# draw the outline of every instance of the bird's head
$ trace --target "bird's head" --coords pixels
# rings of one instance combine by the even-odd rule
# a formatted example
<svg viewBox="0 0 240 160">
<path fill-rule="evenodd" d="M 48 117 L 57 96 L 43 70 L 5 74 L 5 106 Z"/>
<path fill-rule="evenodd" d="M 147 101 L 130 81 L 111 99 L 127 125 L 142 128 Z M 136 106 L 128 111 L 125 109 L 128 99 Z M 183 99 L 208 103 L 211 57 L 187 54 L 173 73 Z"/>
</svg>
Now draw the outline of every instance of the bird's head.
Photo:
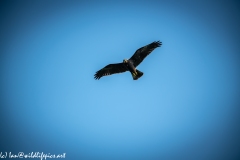
<svg viewBox="0 0 240 160">
<path fill-rule="evenodd" d="M 125 59 L 124 58 L 123 63 L 127 63 L 128 61 L 129 60 Z"/>
</svg>

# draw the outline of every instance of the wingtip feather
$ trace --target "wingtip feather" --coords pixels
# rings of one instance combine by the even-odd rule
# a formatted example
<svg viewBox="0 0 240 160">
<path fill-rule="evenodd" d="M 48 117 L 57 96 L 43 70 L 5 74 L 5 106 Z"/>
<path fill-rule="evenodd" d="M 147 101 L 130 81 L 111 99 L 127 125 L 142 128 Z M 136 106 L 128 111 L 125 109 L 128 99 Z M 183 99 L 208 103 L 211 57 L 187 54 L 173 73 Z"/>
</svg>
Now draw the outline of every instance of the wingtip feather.
<svg viewBox="0 0 240 160">
<path fill-rule="evenodd" d="M 158 46 L 156 47 L 161 47 L 162 43 L 161 41 L 157 41 L 153 42 Z"/>
</svg>

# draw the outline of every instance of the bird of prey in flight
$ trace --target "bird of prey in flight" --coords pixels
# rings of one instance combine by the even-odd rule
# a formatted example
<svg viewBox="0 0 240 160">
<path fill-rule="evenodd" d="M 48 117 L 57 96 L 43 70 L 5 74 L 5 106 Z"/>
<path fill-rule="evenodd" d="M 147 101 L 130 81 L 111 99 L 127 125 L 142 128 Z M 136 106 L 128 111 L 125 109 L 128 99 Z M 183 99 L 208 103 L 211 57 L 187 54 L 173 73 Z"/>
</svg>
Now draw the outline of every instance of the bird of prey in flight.
<svg viewBox="0 0 240 160">
<path fill-rule="evenodd" d="M 143 75 L 143 72 L 140 71 L 135 68 L 156 48 L 161 46 L 162 44 L 163 43 L 159 41 L 155 41 L 151 43 L 138 49 L 133 55 L 130 59 L 124 59 L 122 63 L 109 64 L 95 73 L 94 77 L 97 81 L 98 80 L 102 77 L 118 73 L 120 73 L 128 71 L 130 72 L 133 78 L 133 80 L 137 80 L 139 78 Z"/>
</svg>

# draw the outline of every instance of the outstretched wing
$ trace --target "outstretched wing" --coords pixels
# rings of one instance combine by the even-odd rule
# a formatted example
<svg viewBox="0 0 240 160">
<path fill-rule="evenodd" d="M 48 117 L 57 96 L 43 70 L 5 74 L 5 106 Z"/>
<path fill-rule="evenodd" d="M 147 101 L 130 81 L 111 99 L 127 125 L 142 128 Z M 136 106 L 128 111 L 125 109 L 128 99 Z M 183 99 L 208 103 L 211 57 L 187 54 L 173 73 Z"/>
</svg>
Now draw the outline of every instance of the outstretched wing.
<svg viewBox="0 0 240 160">
<path fill-rule="evenodd" d="M 111 75 L 112 74 L 121 73 L 127 71 L 127 69 L 125 65 L 126 64 L 121 63 L 117 63 L 115 64 L 110 64 L 101 69 L 102 70 L 97 71 L 95 75 L 94 76 L 95 79 L 97 80 L 101 78 L 103 76 Z"/>
<path fill-rule="evenodd" d="M 133 56 L 128 60 L 131 60 L 132 61 L 135 67 L 137 67 L 144 59 L 146 57 L 156 48 L 161 46 L 162 44 L 163 43 L 159 41 L 156 41 L 152 42 L 152 43 L 140 48 L 137 50 L 136 51 Z"/>
</svg>

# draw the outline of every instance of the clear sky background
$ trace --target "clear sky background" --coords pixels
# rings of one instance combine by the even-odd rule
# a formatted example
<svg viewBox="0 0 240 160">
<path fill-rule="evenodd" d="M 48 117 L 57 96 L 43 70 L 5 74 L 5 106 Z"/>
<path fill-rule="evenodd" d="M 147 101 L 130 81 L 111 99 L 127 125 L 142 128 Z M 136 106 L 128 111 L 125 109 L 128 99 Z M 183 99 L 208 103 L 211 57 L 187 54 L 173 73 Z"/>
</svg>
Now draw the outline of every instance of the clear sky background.
<svg viewBox="0 0 240 160">
<path fill-rule="evenodd" d="M 108 1 L 28 1 L 0 1 L 0 71 L 1 75 L 0 84 L 0 122 L 1 132 L 0 152 L 41 152 L 55 154 L 66 153 L 68 159 L 157 159 L 166 160 L 238 159 L 240 155 L 240 127 L 239 123 L 240 89 L 240 65 L 239 48 L 240 36 L 240 5 L 236 1 L 148 1 L 142 2 Z M 135 82 L 129 72 L 105 77 L 96 82 L 93 77 L 96 71 L 111 63 L 119 63 L 125 58 L 130 58 L 137 49 L 152 42 L 159 40 L 163 42 L 162 47 L 155 49 L 137 68 L 145 74 Z"/>
</svg>

